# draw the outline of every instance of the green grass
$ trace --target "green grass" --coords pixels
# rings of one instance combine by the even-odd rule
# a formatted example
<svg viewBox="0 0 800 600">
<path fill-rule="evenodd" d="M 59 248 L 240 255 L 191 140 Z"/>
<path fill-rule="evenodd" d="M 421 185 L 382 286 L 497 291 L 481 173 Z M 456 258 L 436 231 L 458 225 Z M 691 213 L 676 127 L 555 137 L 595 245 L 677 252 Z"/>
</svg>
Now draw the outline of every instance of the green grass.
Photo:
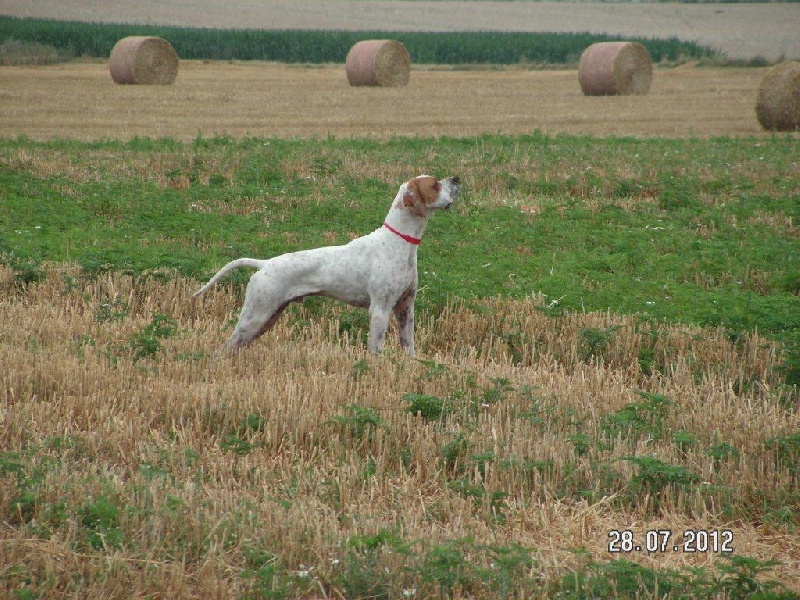
<svg viewBox="0 0 800 600">
<path fill-rule="evenodd" d="M 186 145 L 170 139 L 96 142 L 0 140 L 0 261 L 13 267 L 19 285 L 38 281 L 44 262 L 78 263 L 89 277 L 112 269 L 146 277 L 164 269 L 205 280 L 227 261 L 242 256 L 268 257 L 304 248 L 344 243 L 379 226 L 400 181 L 362 175 L 392 165 L 404 165 L 406 173 L 460 174 L 464 182 L 464 197 L 451 212 L 434 216 L 419 255 L 420 285 L 418 312 L 439 312 L 452 296 L 468 302 L 498 295 L 515 298 L 544 293 L 548 311 L 606 311 L 637 315 L 643 323 L 666 321 L 725 327 L 733 340 L 743 331 L 756 330 L 785 344 L 782 376 L 787 385 L 800 384 L 800 299 L 797 295 L 800 255 L 796 226 L 800 218 L 800 182 L 796 168 L 797 141 L 790 137 L 693 140 L 600 139 L 536 134 L 522 137 L 491 136 L 461 139 L 398 139 L 386 142 L 356 140 L 200 139 Z M 590 329 L 581 332 L 580 354 L 587 360 L 601 356 L 616 332 Z M 145 333 L 130 343 L 134 353 L 148 355 L 158 351 L 158 337 Z M 357 312 L 341 321 L 340 327 L 362 336 L 365 316 Z M 526 341 L 524 331 L 503 333 L 512 350 Z M 639 360 L 644 371 L 659 368 L 658 361 L 644 349 Z M 229 279 L 241 285 L 250 274 L 242 269 Z"/>
<path fill-rule="evenodd" d="M 616 36 L 578 33 L 456 32 L 388 32 L 229 30 L 141 25 L 108 24 L 0 17 L 0 42 L 14 40 L 44 44 L 69 53 L 73 56 L 108 57 L 115 43 L 123 37 L 133 35 L 155 35 L 168 40 L 182 59 L 245 60 L 266 60 L 293 63 L 314 63 L 343 62 L 350 48 L 359 40 L 390 37 L 404 43 L 416 64 L 561 64 L 576 63 L 584 49 L 595 42 L 622 39 Z M 655 62 L 669 62 L 716 57 L 717 53 L 710 48 L 672 38 L 665 39 L 624 38 L 645 44 Z"/>
<path fill-rule="evenodd" d="M 755 329 L 775 337 L 800 330 L 797 288 L 800 247 L 794 228 L 800 217 L 800 182 L 795 173 L 797 142 L 793 138 L 688 140 L 678 141 L 535 136 L 486 136 L 468 139 L 370 141 L 318 140 L 313 141 L 201 139 L 186 145 L 171 140 L 91 143 L 8 140 L 0 141 L 0 204 L 0 253 L 22 281 L 35 280 L 39 263 L 46 261 L 79 263 L 89 274 L 111 269 L 140 274 L 165 267 L 203 280 L 226 261 L 244 255 L 264 257 L 329 243 L 340 243 L 378 227 L 400 182 L 361 176 L 362 166 L 406 165 L 407 176 L 426 171 L 441 175 L 458 173 L 466 183 L 462 201 L 452 212 L 434 216 L 420 251 L 421 307 L 432 310 L 442 306 L 450 295 L 468 300 L 498 295 L 521 297 L 540 292 L 547 296 L 553 310 L 609 310 L 653 319 L 725 326 L 732 332 Z M 27 153 L 71 166 L 80 175 L 44 175 L 14 158 Z M 585 352 L 600 351 L 606 331 L 585 333 Z M 186 184 L 175 190 L 171 183 L 182 179 Z"/>
</svg>

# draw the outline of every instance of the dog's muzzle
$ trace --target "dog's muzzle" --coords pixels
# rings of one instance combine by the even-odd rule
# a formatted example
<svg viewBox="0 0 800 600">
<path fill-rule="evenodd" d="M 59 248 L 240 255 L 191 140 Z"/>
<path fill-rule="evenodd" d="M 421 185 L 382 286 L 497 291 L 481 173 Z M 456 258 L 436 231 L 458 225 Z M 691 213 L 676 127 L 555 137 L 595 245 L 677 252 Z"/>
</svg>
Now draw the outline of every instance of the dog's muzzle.
<svg viewBox="0 0 800 600">
<path fill-rule="evenodd" d="M 460 179 L 457 175 L 452 177 L 448 178 L 449 188 L 451 201 L 445 206 L 445 210 L 449 210 L 455 200 L 457 200 L 460 195 L 461 188 L 460 183 Z"/>
</svg>

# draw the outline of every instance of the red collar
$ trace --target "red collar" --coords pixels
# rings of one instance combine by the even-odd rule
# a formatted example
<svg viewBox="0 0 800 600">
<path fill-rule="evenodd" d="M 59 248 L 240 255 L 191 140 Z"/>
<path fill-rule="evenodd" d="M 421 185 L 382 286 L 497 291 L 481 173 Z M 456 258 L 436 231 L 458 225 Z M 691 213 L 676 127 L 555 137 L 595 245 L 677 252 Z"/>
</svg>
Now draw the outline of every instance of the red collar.
<svg viewBox="0 0 800 600">
<path fill-rule="evenodd" d="M 418 245 L 421 243 L 421 239 L 410 236 L 402 233 L 390 226 L 388 223 L 384 222 L 383 226 L 391 232 L 403 239 L 405 241 L 413 245 Z"/>
</svg>

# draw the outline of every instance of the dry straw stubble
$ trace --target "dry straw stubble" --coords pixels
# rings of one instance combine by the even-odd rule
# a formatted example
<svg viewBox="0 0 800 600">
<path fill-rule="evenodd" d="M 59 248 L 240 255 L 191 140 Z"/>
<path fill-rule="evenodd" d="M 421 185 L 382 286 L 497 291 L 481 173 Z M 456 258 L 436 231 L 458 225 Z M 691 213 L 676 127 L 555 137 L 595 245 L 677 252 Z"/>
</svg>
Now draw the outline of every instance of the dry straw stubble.
<svg viewBox="0 0 800 600">
<path fill-rule="evenodd" d="M 393 40 L 366 40 L 356 43 L 350 50 L 346 58 L 346 71 L 348 82 L 353 86 L 369 86 L 394 87 L 407 85 L 410 77 L 410 69 L 411 59 L 406 47 L 400 42 Z"/>
<path fill-rule="evenodd" d="M 589 46 L 580 56 L 578 77 L 584 95 L 646 95 L 649 91 L 652 79 L 652 59 L 643 44 L 632 42 L 601 42 Z"/>
<path fill-rule="evenodd" d="M 147 36 L 129 36 L 118 41 L 111 52 L 109 62 L 110 73 L 114 82 L 118 84 L 168 85 L 173 83 L 177 75 L 179 59 L 177 54 L 171 44 L 162 38 Z"/>
<path fill-rule="evenodd" d="M 547 549 L 547 558 L 530 572 L 544 588 L 581 566 L 573 547 L 582 543 L 592 559 L 607 560 L 608 530 L 636 521 L 638 536 L 652 528 L 691 529 L 729 526 L 734 529 L 737 553 L 762 559 L 784 558 L 778 576 L 796 587 L 798 558 L 785 554 L 792 535 L 725 520 L 691 498 L 667 493 L 671 504 L 652 521 L 643 507 L 626 510 L 612 499 L 587 505 L 581 491 L 599 479 L 591 464 L 608 460 L 626 481 L 635 474 L 614 458 L 644 451 L 746 494 L 780 494 L 793 483 L 790 464 L 778 473 L 764 440 L 796 427 L 794 417 L 776 409 L 773 385 L 753 385 L 737 394 L 734 381 L 769 382 L 777 355 L 755 334 L 734 345 L 722 331 L 659 327 L 655 338 L 637 331 L 634 318 L 592 313 L 555 319 L 536 309 L 536 300 L 489 299 L 479 311 L 454 301 L 438 315 L 419 318 L 420 361 L 399 360 L 394 339 L 382 357 L 367 356 L 363 345 L 341 337 L 337 314 L 352 310 L 332 303 L 328 313 L 311 321 L 297 306 L 298 328 L 287 314 L 272 331 L 239 355 L 212 355 L 228 334 L 219 323 L 239 310 L 230 290 L 223 286 L 191 303 L 197 281 L 108 275 L 86 280 L 72 267 L 48 270 L 43 280 L 20 288 L 11 269 L 0 269 L 0 358 L 0 373 L 0 446 L 19 455 L 26 468 L 44 470 L 29 524 L 18 522 L 0 528 L 0 564 L 25 564 L 43 573 L 37 583 L 45 598 L 76 586 L 75 573 L 81 573 L 86 597 L 112 597 L 112 589 L 124 589 L 127 596 L 242 598 L 252 550 L 269 549 L 276 572 L 301 568 L 311 578 L 344 576 L 350 538 L 397 529 L 415 551 L 380 570 L 388 586 L 399 591 L 419 584 L 413 573 L 431 547 L 470 536 L 479 543 Z M 638 390 L 665 395 L 673 408 L 664 413 L 664 439 L 616 438 L 614 456 L 597 444 L 579 457 L 568 438 L 582 428 L 595 439 L 606 417 L 641 399 Z M 124 542 L 117 548 L 93 548 L 85 541 L 93 526 L 81 522 L 82 510 L 103 495 L 122 509 L 114 527 Z M 403 396 L 410 392 L 467 402 L 442 424 L 409 413 Z M 131 350 L 156 313 L 170 315 L 178 324 L 172 336 L 159 339 L 160 350 L 137 360 Z M 459 482 L 503 496 L 504 526 L 453 485 Z M 589 360 L 579 354 L 582 329 L 615 330 L 600 358 Z M 704 452 L 717 435 L 737 448 L 741 460 L 714 462 Z M 686 559 L 676 552 L 634 557 L 653 567 L 677 568 Z M 0 505 L 7 509 L 20 492 L 17 477 L 0 478 Z M 640 348 L 654 343 L 654 359 L 665 366 L 648 376 L 639 369 Z M 381 417 L 378 426 L 359 429 L 348 408 L 355 404 Z M 679 457 L 670 432 L 693 431 L 699 440 Z M 462 466 L 448 466 L 441 448 L 463 438 Z M 51 524 L 47 539 L 37 538 L 52 505 L 71 517 Z M 495 458 L 476 468 L 471 453 L 491 453 Z M 502 391 L 482 404 L 491 389 Z"/>
<path fill-rule="evenodd" d="M 765 130 L 778 131 L 795 131 L 800 130 L 800 62 L 784 62 L 770 68 L 762 80 L 759 90 L 756 107 L 756 111 L 759 122 Z"/>
</svg>

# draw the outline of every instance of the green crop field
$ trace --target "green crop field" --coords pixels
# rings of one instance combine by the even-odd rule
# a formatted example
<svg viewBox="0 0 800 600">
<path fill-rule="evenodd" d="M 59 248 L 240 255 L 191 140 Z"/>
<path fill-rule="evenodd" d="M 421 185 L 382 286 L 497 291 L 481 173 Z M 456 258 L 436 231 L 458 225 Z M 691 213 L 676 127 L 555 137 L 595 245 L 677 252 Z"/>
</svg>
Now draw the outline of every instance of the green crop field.
<svg viewBox="0 0 800 600">
<path fill-rule="evenodd" d="M 391 32 L 228 30 L 155 26 L 101 24 L 0 17 L 0 41 L 13 40 L 41 44 L 61 49 L 72 56 L 108 57 L 115 43 L 123 37 L 131 35 L 155 35 L 168 40 L 182 59 L 245 60 L 266 60 L 293 63 L 314 63 L 343 62 L 349 49 L 357 42 L 364 39 L 391 37 L 404 43 L 417 64 L 561 64 L 577 62 L 583 49 L 595 42 L 622 39 L 613 36 L 578 33 L 528 33 L 472 32 L 427 33 Z M 635 39 L 646 46 L 655 62 L 672 62 L 714 57 L 718 54 L 706 47 L 674 39 Z"/>
</svg>

